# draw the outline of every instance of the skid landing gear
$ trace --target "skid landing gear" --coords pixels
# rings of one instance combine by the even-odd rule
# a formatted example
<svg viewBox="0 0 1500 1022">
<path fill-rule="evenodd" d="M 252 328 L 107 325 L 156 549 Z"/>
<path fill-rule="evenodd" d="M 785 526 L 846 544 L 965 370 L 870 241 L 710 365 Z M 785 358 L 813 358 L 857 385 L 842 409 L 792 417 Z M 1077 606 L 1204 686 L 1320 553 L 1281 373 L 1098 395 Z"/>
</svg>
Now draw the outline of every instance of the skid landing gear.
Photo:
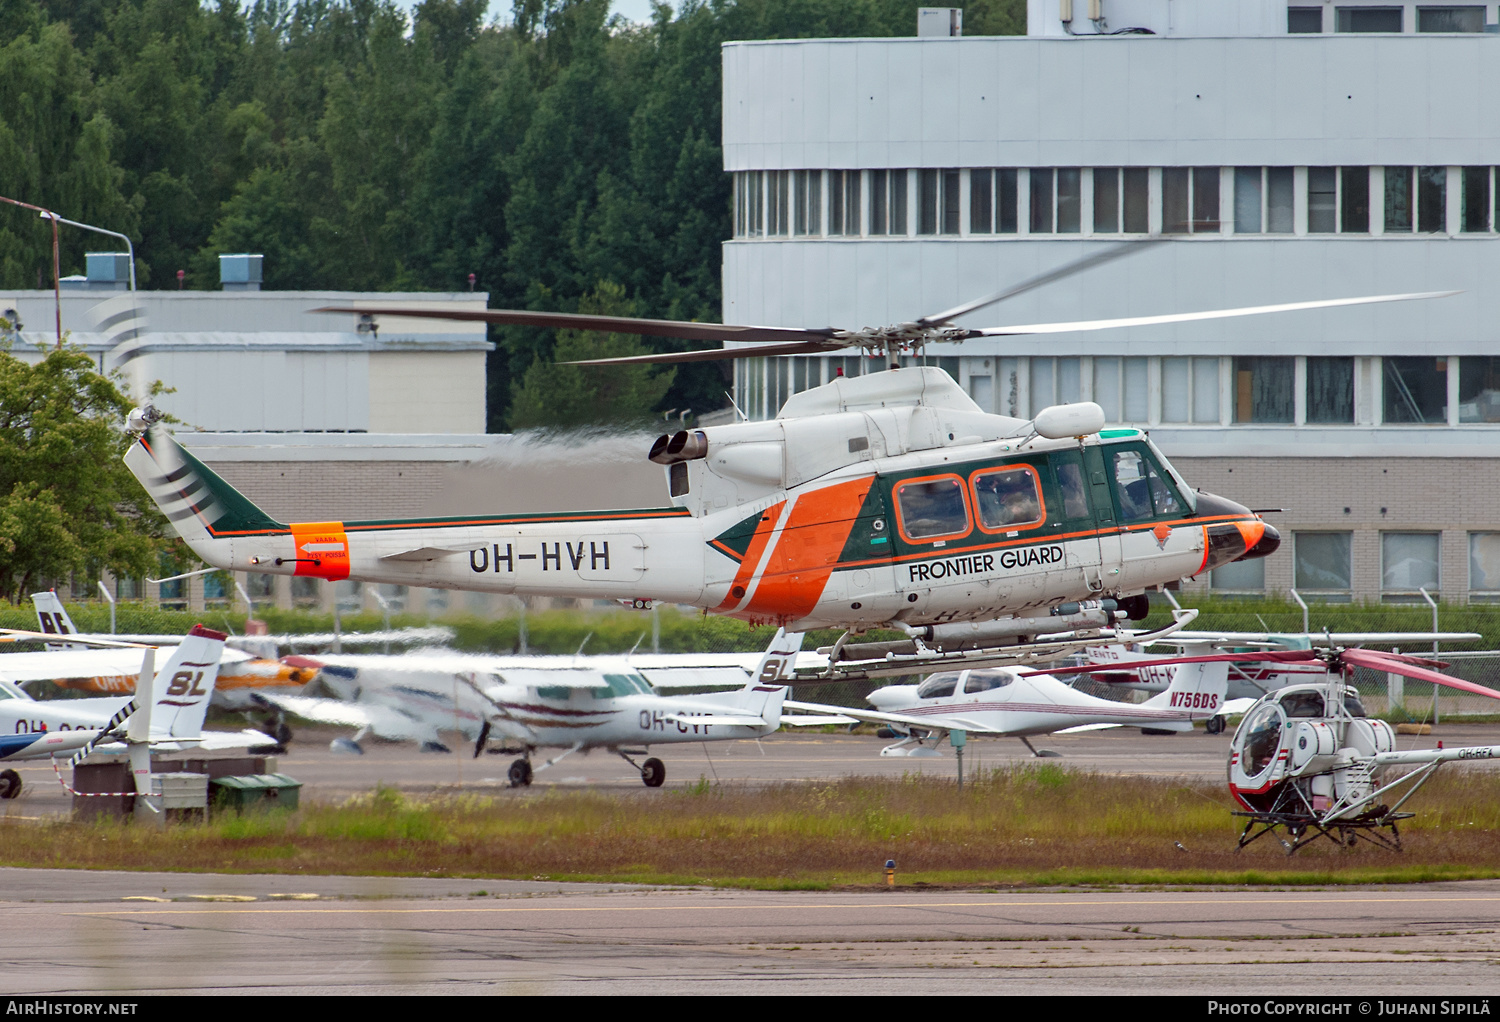
<svg viewBox="0 0 1500 1022">
<path fill-rule="evenodd" d="M 637 763 L 626 751 L 618 751 L 619 756 L 640 772 L 641 778 L 645 786 L 653 788 L 661 787 L 666 777 L 665 765 L 658 758 L 647 758 L 644 763 Z"/>
<path fill-rule="evenodd" d="M 532 783 L 533 771 L 530 762 L 524 758 L 513 761 L 508 770 L 508 779 L 511 787 L 519 787 L 528 786 Z"/>
</svg>

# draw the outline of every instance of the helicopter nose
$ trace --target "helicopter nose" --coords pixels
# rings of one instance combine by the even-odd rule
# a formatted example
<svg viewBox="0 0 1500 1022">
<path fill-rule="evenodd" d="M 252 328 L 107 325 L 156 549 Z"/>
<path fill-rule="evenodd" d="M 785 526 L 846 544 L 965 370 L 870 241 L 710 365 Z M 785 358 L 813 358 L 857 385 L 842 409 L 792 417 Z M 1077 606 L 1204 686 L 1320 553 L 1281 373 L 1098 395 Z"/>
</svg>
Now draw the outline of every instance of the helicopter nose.
<svg viewBox="0 0 1500 1022">
<path fill-rule="evenodd" d="M 1260 538 L 1250 546 L 1238 560 L 1248 560 L 1266 557 L 1275 552 L 1280 546 L 1281 538 L 1278 531 L 1272 525 L 1261 522 L 1262 530 Z"/>
</svg>

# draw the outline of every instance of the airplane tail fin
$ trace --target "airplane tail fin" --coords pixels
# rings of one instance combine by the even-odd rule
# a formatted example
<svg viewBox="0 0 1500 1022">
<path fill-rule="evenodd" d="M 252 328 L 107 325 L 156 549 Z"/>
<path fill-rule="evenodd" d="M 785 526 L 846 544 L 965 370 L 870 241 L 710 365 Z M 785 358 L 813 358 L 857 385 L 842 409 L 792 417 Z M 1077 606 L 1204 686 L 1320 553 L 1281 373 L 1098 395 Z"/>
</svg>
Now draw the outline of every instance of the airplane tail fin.
<svg viewBox="0 0 1500 1022">
<path fill-rule="evenodd" d="M 1207 719 L 1222 711 L 1227 689 L 1228 664 L 1224 662 L 1177 664 L 1172 681 L 1167 690 L 1141 704 L 1148 707 L 1190 711 L 1194 719 Z"/>
<path fill-rule="evenodd" d="M 55 590 L 31 594 L 39 623 L 39 630 L 45 633 L 63 635 L 78 634 L 78 630 L 71 620 Z M 82 649 L 88 648 L 80 644 L 64 643 L 47 643 L 46 648 L 50 651 Z"/>
<path fill-rule="evenodd" d="M 155 676 L 152 684 L 149 723 L 150 740 L 156 742 L 200 738 L 216 680 L 226 634 L 195 625 Z"/>
<path fill-rule="evenodd" d="M 182 447 L 164 427 L 155 424 L 130 447 L 124 458 L 126 464 L 179 534 L 202 556 L 198 546 L 228 535 L 267 531 L 285 531 L 287 527 L 272 518 Z"/>
<path fill-rule="evenodd" d="M 791 678 L 796 661 L 804 640 L 804 633 L 789 633 L 782 627 L 773 637 L 746 687 L 747 691 L 759 685 L 769 686 Z"/>
</svg>

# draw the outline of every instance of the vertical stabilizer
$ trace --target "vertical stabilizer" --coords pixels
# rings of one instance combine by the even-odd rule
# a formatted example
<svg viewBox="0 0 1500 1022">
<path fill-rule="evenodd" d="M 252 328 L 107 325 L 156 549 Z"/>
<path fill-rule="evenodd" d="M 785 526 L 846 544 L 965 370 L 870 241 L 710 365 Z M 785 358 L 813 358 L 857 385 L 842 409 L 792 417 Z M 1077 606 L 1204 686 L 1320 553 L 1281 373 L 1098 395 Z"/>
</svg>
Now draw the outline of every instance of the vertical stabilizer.
<svg viewBox="0 0 1500 1022">
<path fill-rule="evenodd" d="M 44 633 L 61 635 L 78 634 L 78 630 L 71 620 L 55 590 L 31 594 L 39 623 L 39 630 Z M 88 649 L 86 645 L 70 643 L 46 643 L 46 649 L 50 651 Z"/>
<path fill-rule="evenodd" d="M 155 677 L 151 691 L 149 733 L 151 742 L 200 739 L 217 675 L 226 635 L 196 624 Z"/>
<path fill-rule="evenodd" d="M 771 685 L 791 677 L 804 639 L 804 633 L 787 633 L 783 627 L 777 631 L 759 662 L 747 688 L 759 685 Z"/>
<path fill-rule="evenodd" d="M 1228 666 L 1227 662 L 1177 664 L 1170 687 L 1141 705 L 1147 707 L 1190 711 L 1195 719 L 1206 719 L 1221 711 L 1226 698 Z"/>
</svg>

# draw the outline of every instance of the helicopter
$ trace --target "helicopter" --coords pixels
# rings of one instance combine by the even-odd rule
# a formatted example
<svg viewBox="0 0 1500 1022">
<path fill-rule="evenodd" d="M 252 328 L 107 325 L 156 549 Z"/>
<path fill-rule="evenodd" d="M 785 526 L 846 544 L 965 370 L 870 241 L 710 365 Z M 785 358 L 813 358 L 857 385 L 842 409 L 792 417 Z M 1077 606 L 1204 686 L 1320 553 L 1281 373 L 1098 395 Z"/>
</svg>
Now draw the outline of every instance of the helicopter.
<svg viewBox="0 0 1500 1022">
<path fill-rule="evenodd" d="M 320 309 L 329 313 L 457 319 L 748 343 L 747 347 L 592 360 L 580 364 L 696 361 L 864 348 L 883 353 L 890 370 L 832 381 L 789 397 L 775 421 L 734 423 L 661 435 L 646 456 L 664 469 L 670 505 L 648 509 L 345 522 L 280 523 L 180 447 L 150 405 L 132 411 L 126 426 L 137 438 L 124 460 L 190 547 L 208 564 L 223 569 L 515 594 L 626 601 L 642 608 L 660 600 L 795 631 L 844 629 L 820 678 L 855 678 L 1050 660 L 1093 643 L 1152 641 L 1124 625 L 1147 616 L 1146 590 L 1240 559 L 1265 557 L 1280 545 L 1277 531 L 1244 505 L 1191 487 L 1141 429 L 1105 429 L 1104 411 L 1092 401 L 1051 406 L 1029 421 L 983 412 L 949 375 L 934 367 L 899 367 L 900 353 L 976 337 L 1095 330 L 1439 297 L 1455 292 L 1360 297 L 1110 320 L 972 329 L 951 320 L 1156 243 L 1114 246 L 994 294 L 909 323 L 859 330 L 758 327 L 505 310 Z M 875 627 L 905 631 L 894 646 L 852 641 Z"/>
<path fill-rule="evenodd" d="M 1356 689 L 1344 680 L 1357 667 L 1365 667 L 1499 699 L 1500 691 L 1438 673 L 1447 662 L 1360 648 L 1332 648 L 1231 653 L 1134 662 L 1135 668 L 1163 665 L 1246 662 L 1319 665 L 1327 678 L 1320 683 L 1294 684 L 1266 693 L 1247 710 L 1231 742 L 1227 771 L 1230 794 L 1241 808 L 1233 813 L 1248 820 L 1238 840 L 1239 850 L 1269 834 L 1275 836 L 1289 855 L 1321 837 L 1348 848 L 1362 840 L 1395 851 L 1401 850 L 1399 823 L 1415 814 L 1398 811 L 1444 762 L 1500 759 L 1500 745 L 1397 752 L 1395 731 L 1387 722 L 1368 717 Z M 1395 777 L 1382 776 L 1388 767 L 1418 767 Z M 1095 666 L 1082 674 L 1112 669 Z"/>
</svg>

